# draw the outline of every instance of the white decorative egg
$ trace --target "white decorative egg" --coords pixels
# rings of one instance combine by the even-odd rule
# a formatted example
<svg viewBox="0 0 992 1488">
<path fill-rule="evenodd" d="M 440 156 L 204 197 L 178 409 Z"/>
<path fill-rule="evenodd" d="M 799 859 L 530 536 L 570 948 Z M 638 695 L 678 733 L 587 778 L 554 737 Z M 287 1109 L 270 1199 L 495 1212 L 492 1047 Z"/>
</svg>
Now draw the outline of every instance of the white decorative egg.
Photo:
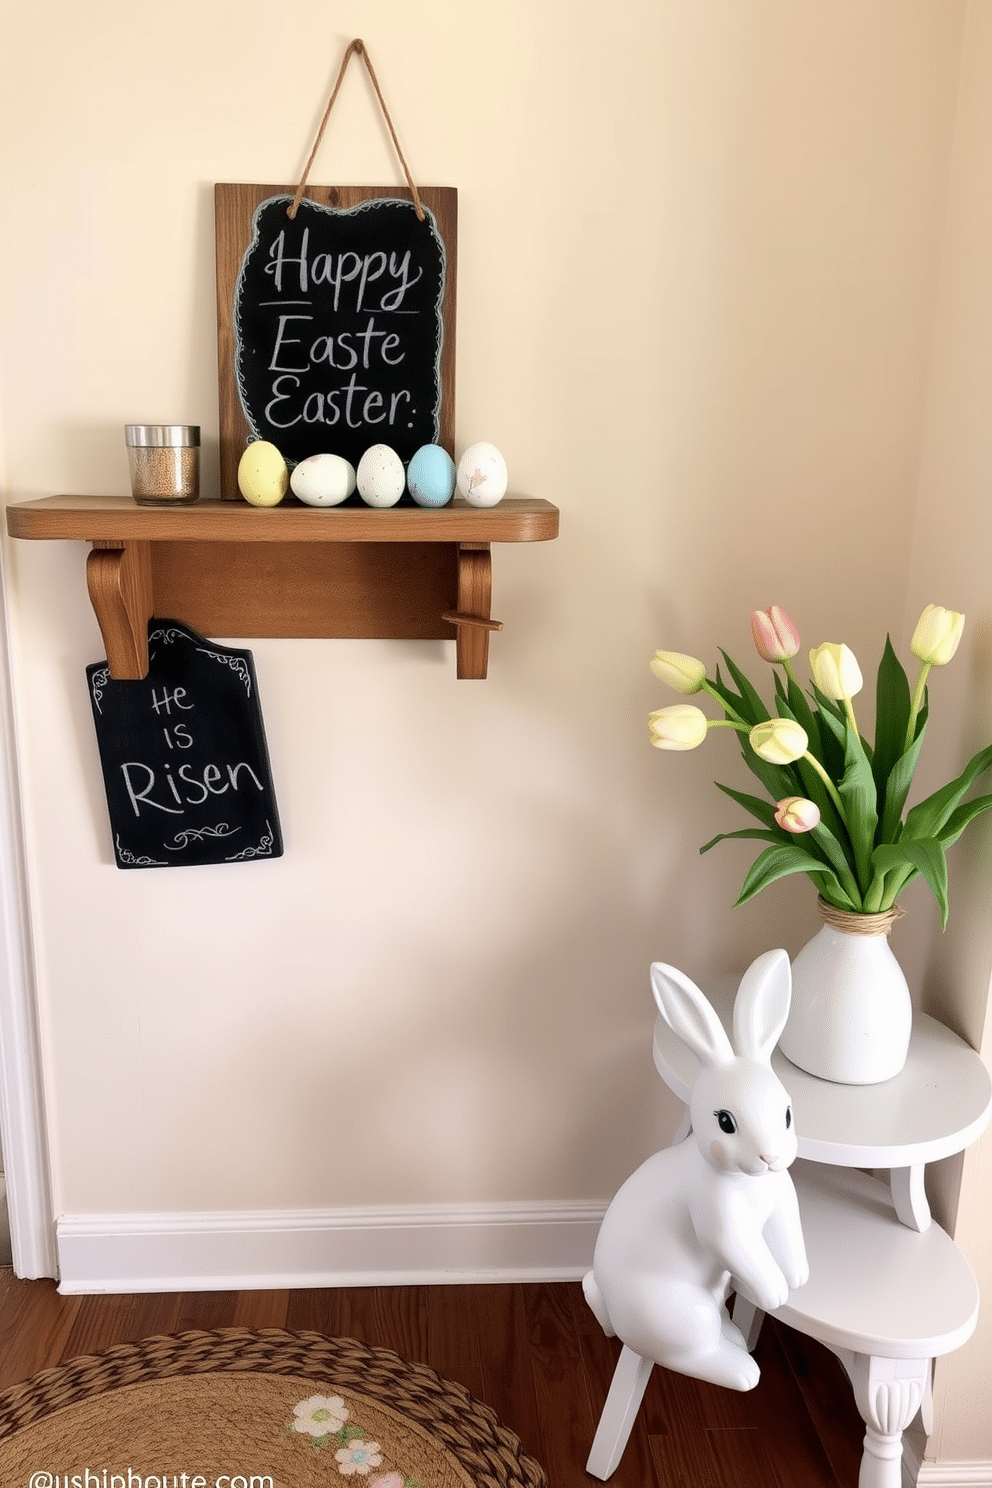
<svg viewBox="0 0 992 1488">
<path fill-rule="evenodd" d="M 396 452 L 384 444 L 376 444 L 367 449 L 359 461 L 356 478 L 358 491 L 363 501 L 369 506 L 381 508 L 391 507 L 397 503 L 402 495 L 406 482 L 403 464 Z"/>
<path fill-rule="evenodd" d="M 471 505 L 481 508 L 495 506 L 506 493 L 508 485 L 508 474 L 505 459 L 495 446 L 487 442 L 476 442 L 464 451 L 457 468 L 457 485 L 460 495 Z"/>
<path fill-rule="evenodd" d="M 407 486 L 412 498 L 417 505 L 427 508 L 437 508 L 447 505 L 453 498 L 456 479 L 456 470 L 454 462 L 446 450 L 436 444 L 427 444 L 418 449 L 410 461 L 407 471 Z"/>
<path fill-rule="evenodd" d="M 320 507 L 336 506 L 347 499 L 356 490 L 356 472 L 350 462 L 333 453 L 317 453 L 302 460 L 296 465 L 290 476 L 290 487 L 298 499 L 311 506 Z"/>
<path fill-rule="evenodd" d="M 249 443 L 239 462 L 237 477 L 239 489 L 245 500 L 256 507 L 271 507 L 282 501 L 289 486 L 289 474 L 285 459 L 274 444 L 259 440 Z"/>
</svg>

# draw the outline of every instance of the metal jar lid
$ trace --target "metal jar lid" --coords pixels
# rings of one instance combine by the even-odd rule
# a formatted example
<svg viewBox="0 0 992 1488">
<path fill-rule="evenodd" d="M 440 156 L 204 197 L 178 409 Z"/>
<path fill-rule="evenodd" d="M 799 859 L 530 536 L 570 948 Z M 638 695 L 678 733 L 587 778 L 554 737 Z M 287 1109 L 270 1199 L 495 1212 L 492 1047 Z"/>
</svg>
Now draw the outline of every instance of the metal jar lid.
<svg viewBox="0 0 992 1488">
<path fill-rule="evenodd" d="M 126 444 L 132 447 L 157 447 L 200 446 L 200 426 L 152 424 L 129 424 L 125 426 Z"/>
</svg>

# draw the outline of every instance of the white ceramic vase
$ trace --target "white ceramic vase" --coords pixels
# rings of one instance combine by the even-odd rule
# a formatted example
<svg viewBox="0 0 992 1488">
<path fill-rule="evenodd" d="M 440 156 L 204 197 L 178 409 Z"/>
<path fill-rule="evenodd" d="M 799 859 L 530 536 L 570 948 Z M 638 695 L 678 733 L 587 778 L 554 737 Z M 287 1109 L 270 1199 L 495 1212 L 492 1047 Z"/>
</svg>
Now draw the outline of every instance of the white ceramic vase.
<svg viewBox="0 0 992 1488">
<path fill-rule="evenodd" d="M 907 981 L 889 944 L 888 933 L 900 912 L 896 909 L 875 916 L 838 911 L 820 900 L 820 911 L 826 923 L 793 960 L 791 1011 L 778 1046 L 791 1062 L 817 1078 L 853 1085 L 877 1084 L 896 1076 L 906 1063 L 912 1025 L 912 1004 Z"/>
</svg>

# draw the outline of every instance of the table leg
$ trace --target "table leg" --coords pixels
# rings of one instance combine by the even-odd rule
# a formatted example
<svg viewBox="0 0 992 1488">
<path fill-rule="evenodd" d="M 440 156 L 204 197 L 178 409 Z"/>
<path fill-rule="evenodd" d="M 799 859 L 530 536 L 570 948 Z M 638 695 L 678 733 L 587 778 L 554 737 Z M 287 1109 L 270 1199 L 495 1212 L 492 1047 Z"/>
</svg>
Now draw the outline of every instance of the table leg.
<svg viewBox="0 0 992 1488">
<path fill-rule="evenodd" d="M 866 1432 L 858 1488 L 902 1488 L 902 1434 L 913 1420 L 923 1401 L 930 1377 L 931 1359 L 894 1359 L 856 1354 L 837 1349 L 853 1385 L 856 1403 L 866 1425 Z"/>
<path fill-rule="evenodd" d="M 931 1215 L 924 1185 L 925 1165 L 921 1163 L 909 1167 L 890 1170 L 890 1185 L 895 1209 L 901 1222 L 908 1227 L 922 1233 L 930 1227 Z"/>
<path fill-rule="evenodd" d="M 586 1466 L 587 1473 L 602 1480 L 609 1478 L 616 1469 L 627 1443 L 653 1367 L 653 1361 L 642 1357 L 625 1345 L 618 1360 Z"/>
<path fill-rule="evenodd" d="M 731 1315 L 734 1323 L 744 1336 L 746 1348 L 752 1354 L 757 1344 L 765 1314 L 757 1305 L 739 1293 L 735 1295 Z"/>
</svg>

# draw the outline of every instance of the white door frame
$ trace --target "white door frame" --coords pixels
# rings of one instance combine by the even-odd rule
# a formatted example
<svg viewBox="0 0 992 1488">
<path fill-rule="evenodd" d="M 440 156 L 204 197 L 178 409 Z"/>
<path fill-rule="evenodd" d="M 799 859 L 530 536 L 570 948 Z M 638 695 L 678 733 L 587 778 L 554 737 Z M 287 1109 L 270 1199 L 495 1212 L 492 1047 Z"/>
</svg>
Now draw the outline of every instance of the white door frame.
<svg viewBox="0 0 992 1488">
<path fill-rule="evenodd" d="M 56 1277 L 58 1271 L 34 971 L 25 869 L 9 663 L 6 593 L 0 554 L 0 1141 L 3 1150 L 14 1273 L 21 1278 Z"/>
</svg>

